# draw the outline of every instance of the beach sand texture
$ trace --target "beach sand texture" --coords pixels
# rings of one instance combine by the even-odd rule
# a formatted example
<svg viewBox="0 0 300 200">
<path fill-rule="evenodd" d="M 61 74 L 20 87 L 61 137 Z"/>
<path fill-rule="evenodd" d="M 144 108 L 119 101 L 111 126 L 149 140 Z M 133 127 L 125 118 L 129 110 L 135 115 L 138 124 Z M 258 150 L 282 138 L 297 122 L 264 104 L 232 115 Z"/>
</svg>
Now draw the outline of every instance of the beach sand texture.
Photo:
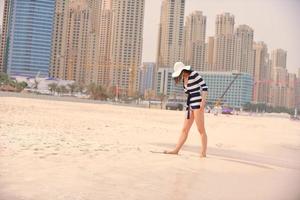
<svg viewBox="0 0 300 200">
<path fill-rule="evenodd" d="M 102 199 L 183 200 L 300 200 L 300 123 L 287 119 L 266 117 L 230 116 L 206 114 L 206 126 L 208 137 L 208 157 L 204 159 L 199 158 L 200 138 L 195 125 L 192 128 L 188 139 L 179 156 L 156 153 L 173 147 L 177 141 L 185 114 L 184 112 L 117 106 L 102 104 L 96 104 L 64 102 L 8 97 L 0 97 L 0 200 L 98 200 Z"/>
</svg>

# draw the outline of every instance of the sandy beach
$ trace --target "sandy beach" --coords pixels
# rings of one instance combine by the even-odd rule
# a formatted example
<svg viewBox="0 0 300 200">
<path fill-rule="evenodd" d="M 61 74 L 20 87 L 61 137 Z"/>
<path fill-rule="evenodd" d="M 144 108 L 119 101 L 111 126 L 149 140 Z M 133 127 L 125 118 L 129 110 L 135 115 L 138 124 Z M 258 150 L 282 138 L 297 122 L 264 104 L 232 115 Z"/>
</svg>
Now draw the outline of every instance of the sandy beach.
<svg viewBox="0 0 300 200">
<path fill-rule="evenodd" d="M 199 158 L 200 142 L 200 137 L 194 124 L 191 130 L 188 140 L 179 156 L 156 153 L 173 147 L 177 141 L 185 114 L 184 112 L 119 106 L 100 104 L 94 104 L 75 102 L 66 102 L 10 97 L 0 97 L 0 200 L 97 200 L 101 199 L 148 200 L 152 199 L 167 200 L 300 200 L 300 122 L 282 118 L 243 116 L 230 116 L 206 114 L 206 126 L 208 137 L 208 157 L 204 159 Z"/>
</svg>

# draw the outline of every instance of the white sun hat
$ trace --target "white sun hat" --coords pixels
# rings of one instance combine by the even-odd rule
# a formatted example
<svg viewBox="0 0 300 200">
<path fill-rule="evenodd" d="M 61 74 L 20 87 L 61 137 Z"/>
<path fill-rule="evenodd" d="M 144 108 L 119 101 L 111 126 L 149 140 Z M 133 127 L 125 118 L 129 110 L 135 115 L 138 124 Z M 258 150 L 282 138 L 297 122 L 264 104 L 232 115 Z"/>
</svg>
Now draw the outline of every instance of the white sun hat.
<svg viewBox="0 0 300 200">
<path fill-rule="evenodd" d="M 191 70 L 191 66 L 186 66 L 181 62 L 176 62 L 174 65 L 174 72 L 172 73 L 172 77 L 175 78 L 179 76 L 183 70 Z"/>
</svg>

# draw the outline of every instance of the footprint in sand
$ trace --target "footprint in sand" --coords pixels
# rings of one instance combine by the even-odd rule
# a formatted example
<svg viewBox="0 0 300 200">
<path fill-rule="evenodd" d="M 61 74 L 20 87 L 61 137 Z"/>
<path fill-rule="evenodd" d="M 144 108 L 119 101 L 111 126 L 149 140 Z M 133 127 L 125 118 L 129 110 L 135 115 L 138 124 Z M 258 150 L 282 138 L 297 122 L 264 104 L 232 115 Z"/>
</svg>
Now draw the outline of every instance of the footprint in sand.
<svg viewBox="0 0 300 200">
<path fill-rule="evenodd" d="M 110 151 L 107 149 L 103 149 L 97 148 L 99 149 L 94 149 L 94 151 L 97 151 L 95 152 L 100 151 Z"/>
<path fill-rule="evenodd" d="M 225 144 L 221 143 L 217 143 L 216 146 L 219 148 L 232 148 L 236 146 L 233 145 Z"/>
<path fill-rule="evenodd" d="M 81 152 L 83 152 L 83 154 L 88 154 L 89 152 L 89 150 L 87 149 L 80 149 Z"/>
<path fill-rule="evenodd" d="M 44 159 L 50 156 L 55 156 L 59 154 L 54 152 L 53 152 L 51 153 L 50 153 L 39 156 L 40 159 Z"/>
<path fill-rule="evenodd" d="M 222 148 L 223 146 L 223 144 L 222 143 L 218 143 L 215 145 L 219 148 Z"/>
</svg>

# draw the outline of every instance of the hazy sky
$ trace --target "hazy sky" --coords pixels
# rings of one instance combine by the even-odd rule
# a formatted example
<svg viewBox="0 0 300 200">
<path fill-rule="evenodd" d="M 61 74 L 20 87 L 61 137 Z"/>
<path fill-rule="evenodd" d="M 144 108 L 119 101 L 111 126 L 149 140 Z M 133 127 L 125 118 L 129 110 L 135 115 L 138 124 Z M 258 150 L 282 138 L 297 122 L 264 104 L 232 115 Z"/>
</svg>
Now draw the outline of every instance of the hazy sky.
<svg viewBox="0 0 300 200">
<path fill-rule="evenodd" d="M 216 15 L 225 12 L 231 12 L 235 17 L 236 25 L 242 24 L 246 24 L 250 26 L 254 29 L 254 41 L 263 41 L 268 45 L 269 53 L 272 49 L 281 48 L 288 51 L 287 62 L 287 67 L 290 72 L 296 72 L 300 65 L 300 0 L 186 0 L 186 4 L 185 15 L 189 15 L 192 11 L 197 10 L 203 11 L 203 13 L 207 18 L 207 36 L 214 36 L 215 20 Z M 160 18 L 160 10 L 161 0 L 145 0 L 146 4 L 144 34 L 143 61 L 155 61 L 156 58 L 158 31 L 158 26 Z M 0 19 L 2 23 L 3 0 L 0 0 Z"/>
</svg>

